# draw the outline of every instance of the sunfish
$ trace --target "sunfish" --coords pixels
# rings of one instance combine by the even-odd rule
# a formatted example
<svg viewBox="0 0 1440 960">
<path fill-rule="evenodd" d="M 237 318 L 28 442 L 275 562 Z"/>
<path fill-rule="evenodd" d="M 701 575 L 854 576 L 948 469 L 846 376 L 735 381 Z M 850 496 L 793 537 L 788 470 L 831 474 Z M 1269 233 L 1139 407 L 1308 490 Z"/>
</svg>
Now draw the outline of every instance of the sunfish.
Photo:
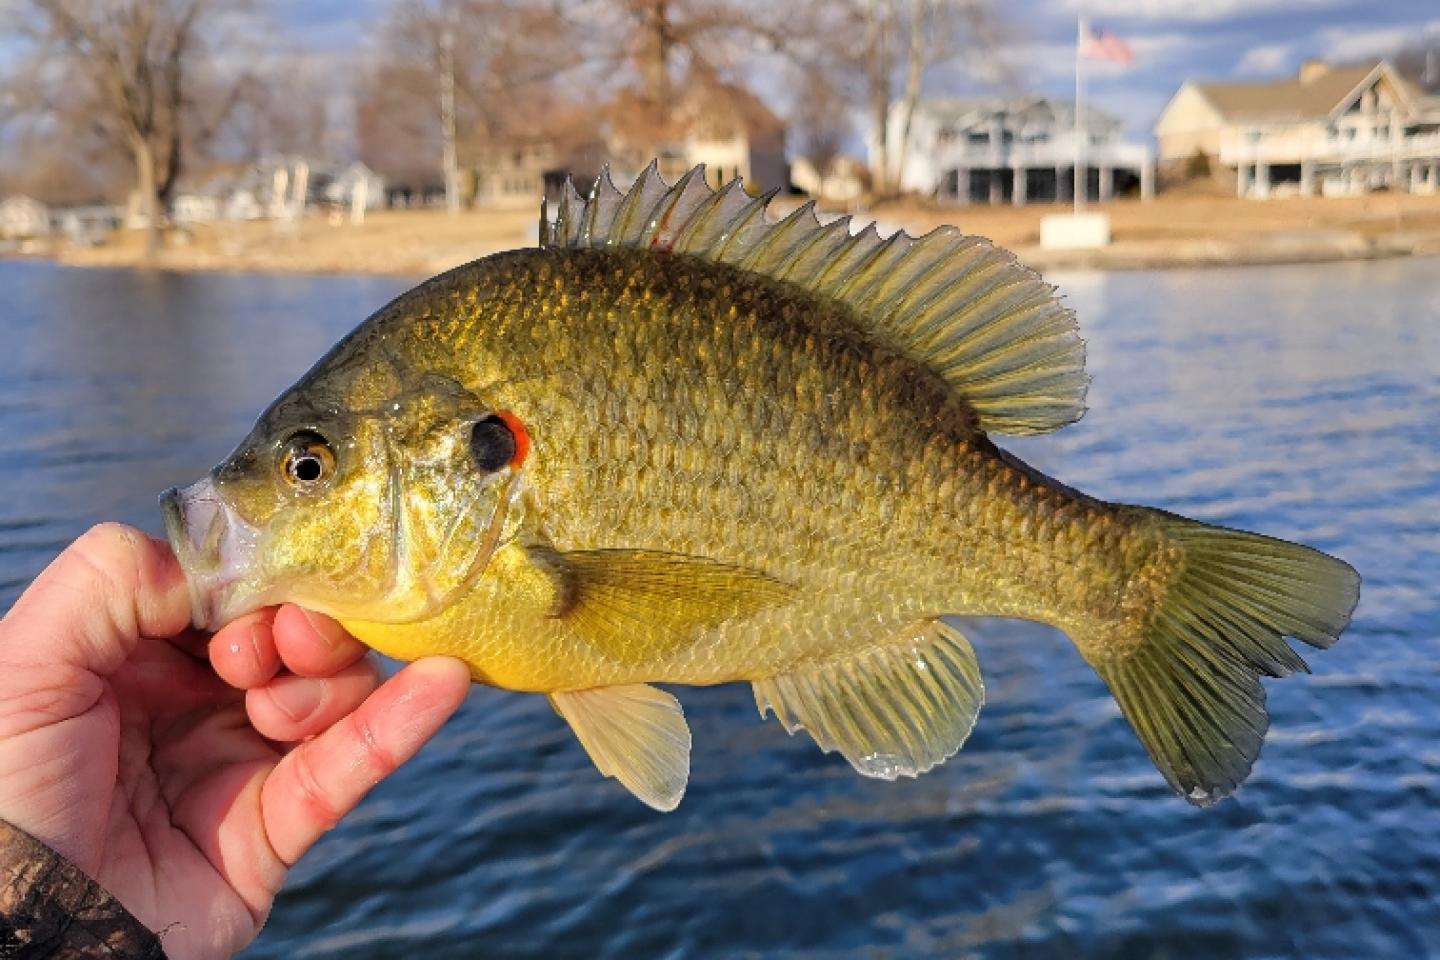
<svg viewBox="0 0 1440 960">
<path fill-rule="evenodd" d="M 170 539 L 190 578 L 197 625 L 211 628 L 258 607 L 290 600 L 333 616 L 370 647 L 401 660 L 442 653 L 464 660 L 478 683 L 547 695 L 598 767 L 656 810 L 674 809 L 688 783 L 690 734 L 677 699 L 650 684 L 751 683 L 758 707 L 873 777 L 917 776 L 955 754 L 970 733 L 984 698 L 976 651 L 946 615 L 1015 617 L 1058 626 L 1104 680 L 1165 780 L 1195 805 L 1229 795 L 1251 771 L 1268 724 L 1261 678 L 1307 669 L 1285 637 L 1324 649 L 1337 641 L 1358 599 L 1359 577 L 1346 563 L 1304 546 L 1088 496 L 1051 479 L 995 445 L 990 435 L 1051 432 L 1081 417 L 1087 378 L 1073 315 L 1035 274 L 986 240 L 943 227 L 918 239 L 818 221 L 809 204 L 775 224 L 737 181 L 713 192 L 699 167 L 669 187 L 651 166 L 623 196 L 604 174 L 584 200 L 568 186 L 553 220 L 542 205 L 539 247 L 491 255 L 424 282 L 368 318 L 267 409 L 236 450 L 199 483 L 163 496 Z"/>
</svg>

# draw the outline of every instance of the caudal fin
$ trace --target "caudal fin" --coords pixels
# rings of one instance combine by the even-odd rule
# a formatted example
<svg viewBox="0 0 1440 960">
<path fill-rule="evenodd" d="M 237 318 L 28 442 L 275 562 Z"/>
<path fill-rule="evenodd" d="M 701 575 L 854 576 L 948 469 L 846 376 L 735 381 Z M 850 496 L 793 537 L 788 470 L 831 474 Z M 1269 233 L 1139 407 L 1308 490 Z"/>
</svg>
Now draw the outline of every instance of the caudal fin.
<svg viewBox="0 0 1440 960">
<path fill-rule="evenodd" d="M 1268 722 L 1260 675 L 1278 677 L 1309 668 L 1284 640 L 1293 637 L 1319 649 L 1331 646 L 1347 625 L 1358 600 L 1360 577 L 1347 563 L 1313 549 L 1264 536 L 1204 524 L 1155 511 L 1166 537 L 1182 551 L 1183 559 L 1149 618 L 1142 641 L 1127 656 L 1093 663 L 1169 784 L 1195 805 L 1208 805 L 1230 794 L 1247 777 L 1260 750 Z"/>
</svg>

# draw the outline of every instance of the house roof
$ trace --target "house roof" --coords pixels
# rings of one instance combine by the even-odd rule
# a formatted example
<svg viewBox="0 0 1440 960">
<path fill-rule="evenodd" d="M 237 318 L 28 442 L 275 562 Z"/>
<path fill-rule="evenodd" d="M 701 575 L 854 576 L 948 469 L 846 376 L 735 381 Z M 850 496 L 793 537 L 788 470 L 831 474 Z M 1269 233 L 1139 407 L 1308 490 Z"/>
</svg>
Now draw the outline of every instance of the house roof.
<svg viewBox="0 0 1440 960">
<path fill-rule="evenodd" d="M 920 102 L 918 107 L 938 122 L 962 127 L 987 121 L 996 114 L 1021 116 L 1047 110 L 1053 117 L 1056 128 L 1073 128 L 1075 119 L 1075 104 L 1073 100 L 1036 96 L 1013 98 L 984 98 L 946 97 L 928 98 Z M 1086 126 L 1093 132 L 1103 132 L 1119 129 L 1123 125 L 1118 117 L 1087 103 L 1085 110 Z"/>
<path fill-rule="evenodd" d="M 1392 72 L 1385 61 L 1373 61 L 1366 63 L 1331 67 L 1307 79 L 1296 77 L 1273 81 L 1253 83 L 1221 83 L 1201 82 L 1193 85 L 1224 118 L 1231 120 L 1293 120 L 1325 117 L 1341 106 L 1374 73 L 1385 70 L 1405 95 L 1413 99 L 1414 93 L 1408 84 Z"/>
</svg>

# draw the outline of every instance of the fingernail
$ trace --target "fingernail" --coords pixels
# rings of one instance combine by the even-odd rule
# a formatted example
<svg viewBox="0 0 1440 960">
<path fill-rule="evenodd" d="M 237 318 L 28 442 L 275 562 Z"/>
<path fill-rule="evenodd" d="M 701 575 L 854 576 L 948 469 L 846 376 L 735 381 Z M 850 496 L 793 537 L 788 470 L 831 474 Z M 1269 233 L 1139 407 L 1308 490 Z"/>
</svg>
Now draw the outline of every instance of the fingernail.
<svg viewBox="0 0 1440 960">
<path fill-rule="evenodd" d="M 324 696 L 323 681 L 316 679 L 292 677 L 278 680 L 271 684 L 268 689 L 272 700 L 278 709 L 293 722 L 300 722 L 312 715 L 319 706 Z"/>
<path fill-rule="evenodd" d="M 327 617 L 315 614 L 301 607 L 300 611 L 306 622 L 311 628 L 325 643 L 332 650 L 339 646 L 344 636 L 342 628 L 334 621 Z"/>
</svg>

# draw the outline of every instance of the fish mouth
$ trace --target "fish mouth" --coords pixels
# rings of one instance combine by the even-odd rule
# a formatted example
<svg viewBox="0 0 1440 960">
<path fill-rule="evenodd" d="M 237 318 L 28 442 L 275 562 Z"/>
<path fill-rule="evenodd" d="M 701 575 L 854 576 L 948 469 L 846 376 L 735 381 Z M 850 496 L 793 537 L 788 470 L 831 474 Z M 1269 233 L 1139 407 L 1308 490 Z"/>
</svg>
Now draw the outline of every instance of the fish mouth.
<svg viewBox="0 0 1440 960">
<path fill-rule="evenodd" d="M 185 573 L 191 597 L 193 624 L 200 629 L 213 631 L 238 616 L 262 605 L 254 591 L 246 588 L 246 578 L 252 571 L 259 531 L 239 517 L 220 495 L 211 478 L 207 477 L 183 489 L 171 488 L 160 497 L 168 539 Z"/>
</svg>

